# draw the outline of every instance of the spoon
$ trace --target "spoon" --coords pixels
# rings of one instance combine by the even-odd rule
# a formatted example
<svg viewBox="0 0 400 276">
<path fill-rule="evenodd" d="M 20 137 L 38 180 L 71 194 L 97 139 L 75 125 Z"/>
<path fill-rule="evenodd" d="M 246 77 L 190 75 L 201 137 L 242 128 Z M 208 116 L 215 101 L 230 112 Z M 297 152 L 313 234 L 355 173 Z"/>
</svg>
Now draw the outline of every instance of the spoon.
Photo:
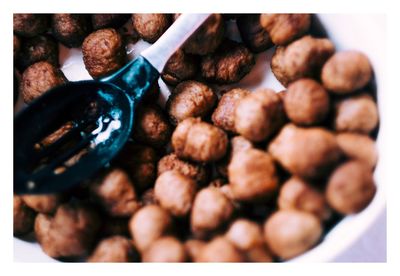
<svg viewBox="0 0 400 276">
<path fill-rule="evenodd" d="M 52 89 L 34 101 L 26 108 L 17 114 L 14 120 L 14 194 L 39 194 L 56 193 L 72 187 L 80 183 L 108 164 L 124 145 L 130 136 L 134 120 L 134 112 L 142 97 L 159 77 L 166 63 L 170 57 L 210 15 L 208 14 L 182 14 L 172 25 L 153 45 L 145 50 L 135 59 L 131 61 L 114 74 L 97 81 L 92 80 L 86 81 L 70 82 Z M 64 127 L 66 131 L 52 143 L 48 145 L 43 142 L 53 133 Z"/>
</svg>

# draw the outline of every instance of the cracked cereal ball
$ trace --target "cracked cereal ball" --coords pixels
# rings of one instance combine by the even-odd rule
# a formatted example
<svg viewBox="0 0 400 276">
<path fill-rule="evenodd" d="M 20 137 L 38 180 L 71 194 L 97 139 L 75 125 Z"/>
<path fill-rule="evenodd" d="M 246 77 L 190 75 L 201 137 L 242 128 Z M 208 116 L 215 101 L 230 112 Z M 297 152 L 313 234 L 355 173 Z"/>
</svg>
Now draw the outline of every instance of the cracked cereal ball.
<svg viewBox="0 0 400 276">
<path fill-rule="evenodd" d="M 361 211 L 368 206 L 368 205 L 372 200 L 376 192 L 376 188 L 372 173 L 371 168 L 358 161 L 349 161 L 336 168 L 336 169 L 329 178 L 326 190 L 326 197 L 329 204 L 333 209 L 343 214 L 353 214 Z"/>
<path fill-rule="evenodd" d="M 280 189 L 278 199 L 278 203 L 279 209 L 284 210 L 296 210 L 308 212 L 316 216 L 321 220 L 327 220 L 331 216 L 331 211 L 327 205 L 327 203 L 323 193 L 320 192 L 313 188 L 311 184 L 300 178 L 295 176 L 293 176 L 285 182 Z"/>
<path fill-rule="evenodd" d="M 54 38 L 48 35 L 39 35 L 34 37 L 24 40 L 21 46 L 19 54 L 17 57 L 17 62 L 18 66 L 23 70 L 29 66 L 37 62 L 42 61 L 46 61 L 57 67 L 59 66 L 58 56 L 59 54 L 58 45 Z"/>
<path fill-rule="evenodd" d="M 239 81 L 250 72 L 255 64 L 254 56 L 243 44 L 229 40 L 225 40 L 215 52 L 202 57 L 201 64 L 201 76 L 208 81 L 223 84 L 234 83 Z"/>
<path fill-rule="evenodd" d="M 38 215 L 35 222 L 35 234 L 44 252 L 51 257 L 55 258 L 68 257 L 82 257 L 88 254 L 91 249 L 100 225 L 100 217 L 91 207 L 75 201 L 74 203 L 64 204 L 59 207 L 53 217 L 42 214 Z"/>
<path fill-rule="evenodd" d="M 268 49 L 273 46 L 271 39 L 267 31 L 261 26 L 260 19 L 260 14 L 247 14 L 237 18 L 236 22 L 242 39 L 244 43 L 251 51 L 255 53 L 259 53 Z"/>
<path fill-rule="evenodd" d="M 152 243 L 161 237 L 167 234 L 171 231 L 172 223 L 172 219 L 170 214 L 164 209 L 157 205 L 147 205 L 138 210 L 132 217 L 129 222 L 129 230 L 133 240 L 138 250 L 143 253 Z"/>
<path fill-rule="evenodd" d="M 347 94 L 362 88 L 367 85 L 372 76 L 372 67 L 367 56 L 360 52 L 356 51 L 343 51 L 335 54 L 327 61 L 322 69 L 321 76 L 322 82 L 325 87 L 326 88 L 333 93 L 338 94 Z"/>
<path fill-rule="evenodd" d="M 171 16 L 168 14 L 163 14 L 148 13 L 144 14 L 132 14 L 132 23 L 133 27 L 141 38 L 149 43 L 153 43 L 158 40 L 159 37 L 168 29 L 171 24 Z"/>
<path fill-rule="evenodd" d="M 158 169 L 158 176 L 165 172 L 173 170 L 177 171 L 183 175 L 192 179 L 200 186 L 204 185 L 209 180 L 210 172 L 207 167 L 192 162 L 179 159 L 175 153 L 172 153 L 162 157 L 158 163 L 157 171 Z"/>
<path fill-rule="evenodd" d="M 132 242 L 128 239 L 124 237 L 120 236 L 113 236 L 102 240 L 96 247 L 91 255 L 87 260 L 89 262 L 130 262 L 137 261 L 137 253 L 134 247 Z"/>
<path fill-rule="evenodd" d="M 330 101 L 328 93 L 324 88 L 324 87 L 317 82 L 311 79 L 300 79 L 291 83 L 288 88 L 284 100 L 284 105 L 286 113 L 289 119 L 296 124 L 301 125 L 311 125 L 321 123 L 326 117 L 330 108 Z"/>
<path fill-rule="evenodd" d="M 259 89 L 240 100 L 235 109 L 235 119 L 234 119 L 236 131 L 241 135 L 253 142 L 259 142 L 265 140 L 275 133 L 281 128 L 285 121 L 285 114 L 282 100 L 273 90 L 267 89 Z"/>
<path fill-rule="evenodd" d="M 307 128 L 301 128 L 291 124 L 287 124 L 269 145 L 268 150 L 276 161 L 277 161 L 288 171 L 303 178 L 320 178 L 326 176 L 341 158 L 341 152 L 333 133 L 325 129 L 319 127 Z"/>
<path fill-rule="evenodd" d="M 128 142 L 121 151 L 117 157 L 115 161 L 116 165 L 124 169 L 130 176 L 134 184 L 137 191 L 143 191 L 147 189 L 152 186 L 156 178 L 157 174 L 157 162 L 159 158 L 156 152 L 153 148 L 135 143 Z"/>
<path fill-rule="evenodd" d="M 290 83 L 301 78 L 308 78 L 319 79 L 322 66 L 326 63 L 325 62 L 335 53 L 335 48 L 333 44 L 329 39 L 321 38 L 314 38 L 308 35 L 293 42 L 286 46 L 281 46 L 276 49 L 271 61 L 271 69 L 275 76 L 285 88 Z"/>
<path fill-rule="evenodd" d="M 14 236 L 18 236 L 26 234 L 32 231 L 33 229 L 35 219 L 36 215 L 35 211 L 28 207 L 20 196 L 14 195 L 13 198 L 13 232 Z"/>
<path fill-rule="evenodd" d="M 91 17 L 92 25 L 94 30 L 96 30 L 104 28 L 118 28 L 125 24 L 125 22 L 127 22 L 131 16 L 130 14 L 92 14 Z"/>
<path fill-rule="evenodd" d="M 92 194 L 94 198 L 110 216 L 121 217 L 129 217 L 140 208 L 140 206 L 134 186 L 129 177 L 123 170 L 116 168 L 106 173 L 101 179 L 94 181 L 90 188 Z"/>
<path fill-rule="evenodd" d="M 339 133 L 336 137 L 338 145 L 347 158 L 354 159 L 359 161 L 371 168 L 375 168 L 378 158 L 378 153 L 375 145 L 375 141 L 366 135 L 354 133 Z"/>
<path fill-rule="evenodd" d="M 260 18 L 260 22 L 262 26 L 268 33 L 273 43 L 277 45 L 284 45 L 289 43 L 297 38 L 301 36 L 308 31 L 311 22 L 311 18 L 310 14 L 261 14 Z"/>
<path fill-rule="evenodd" d="M 362 94 L 357 96 L 347 98 L 340 100 L 335 104 L 335 108 L 334 129 L 339 132 L 356 132 L 362 134 L 368 134 L 376 128 L 379 122 L 379 117 L 378 110 L 376 104 L 370 95 L 366 94 Z"/>
<path fill-rule="evenodd" d="M 125 64 L 126 59 L 126 55 L 121 35 L 114 29 L 110 28 L 108 29 L 101 29 L 92 33 L 85 38 L 83 42 L 82 48 L 84 64 L 90 75 L 94 78 L 99 78 L 110 74 L 118 70 Z"/>
<path fill-rule="evenodd" d="M 244 257 L 236 247 L 226 238 L 221 236 L 217 236 L 205 245 L 200 251 L 199 255 L 196 260 L 196 262 L 244 262 Z"/>
<path fill-rule="evenodd" d="M 194 78 L 198 70 L 198 60 L 196 56 L 189 54 L 185 53 L 182 49 L 178 49 L 169 59 L 165 66 L 161 75 L 162 78 L 167 84 L 175 86 L 181 82 L 187 80 Z"/>
<path fill-rule="evenodd" d="M 149 105 L 142 105 L 137 106 L 134 128 L 133 133 L 133 138 L 139 142 L 158 148 L 168 143 L 170 139 L 172 132 L 172 128 L 166 116 L 163 111 L 159 106 L 155 104 Z"/>
<path fill-rule="evenodd" d="M 154 190 L 155 196 L 160 205 L 167 210 L 174 216 L 179 217 L 183 217 L 187 215 L 190 211 L 192 207 L 193 202 L 196 191 L 196 183 L 192 179 L 188 177 L 183 175 L 177 171 L 173 170 L 170 170 L 160 174 L 155 183 Z"/>
<path fill-rule="evenodd" d="M 191 222 L 191 226 L 192 232 L 199 235 L 203 235 L 215 230 L 216 230 L 228 222 L 232 215 L 234 210 L 231 202 L 218 188 L 212 187 L 208 187 L 199 191 L 196 195 L 193 205 L 190 218 Z"/>
<path fill-rule="evenodd" d="M 181 158 L 199 162 L 212 162 L 221 159 L 225 154 L 227 150 L 228 140 L 226 133 L 220 129 L 210 124 L 203 122 L 198 118 L 189 118 L 179 123 L 172 136 L 172 146 L 177 156 Z"/>
<path fill-rule="evenodd" d="M 242 201 L 256 201 L 262 199 L 264 199 L 269 196 L 276 190 L 278 183 L 278 179 L 274 162 L 270 155 L 263 151 L 256 149 L 247 149 L 234 154 L 228 167 L 228 176 L 234 199 Z"/>
<path fill-rule="evenodd" d="M 234 88 L 223 94 L 221 98 L 218 103 L 218 105 L 214 111 L 212 115 L 212 121 L 214 125 L 224 130 L 229 132 L 236 133 L 234 118 L 235 109 L 241 99 L 251 93 L 248 90 L 239 88 Z"/>
<path fill-rule="evenodd" d="M 307 212 L 292 210 L 280 210 L 269 217 L 264 224 L 264 237 L 268 246 L 275 255 L 285 260 L 292 258 L 308 250 L 318 243 L 322 234 L 322 226 L 317 217 Z"/>
<path fill-rule="evenodd" d="M 225 33 L 224 25 L 224 21 L 221 14 L 212 14 L 191 36 L 184 44 L 183 49 L 186 53 L 200 55 L 204 55 L 209 54 L 215 51 L 222 41 L 224 37 L 224 31 Z M 175 21 L 179 15 L 177 13 L 174 17 Z"/>
<path fill-rule="evenodd" d="M 22 95 L 24 102 L 28 104 L 32 101 L 40 96 L 52 88 L 67 82 L 67 80 L 62 71 L 51 64 L 45 61 L 41 61 L 34 64 L 28 67 L 24 72 L 22 76 L 22 80 L 20 84 L 20 91 Z"/>
<path fill-rule="evenodd" d="M 23 37 L 32 37 L 45 32 L 49 26 L 48 16 L 44 14 L 20 14 L 16 13 L 18 14 L 13 14 L 13 32 Z"/>
<path fill-rule="evenodd" d="M 168 113 L 173 124 L 177 124 L 187 118 L 192 117 L 199 117 L 203 118 L 209 114 L 217 101 L 217 97 L 213 90 L 207 85 L 200 82 L 194 81 L 185 81 L 177 85 L 168 99 L 166 105 L 166 109 Z"/>
<path fill-rule="evenodd" d="M 143 253 L 142 257 L 142 261 L 145 262 L 185 262 L 187 258 L 185 248 L 183 244 L 178 240 L 174 237 L 166 236 L 168 237 L 163 237 L 159 239 L 152 243 L 148 249 Z"/>
<path fill-rule="evenodd" d="M 64 45 L 69 48 L 73 48 L 80 47 L 86 36 L 90 33 L 91 29 L 90 18 L 88 15 L 80 14 L 52 14 L 52 32 L 54 36 L 58 41 Z"/>
<path fill-rule="evenodd" d="M 37 212 L 42 213 L 50 214 L 54 213 L 62 202 L 63 198 L 64 197 L 60 194 L 51 194 L 47 195 L 23 195 L 22 198 L 26 205 L 28 206 Z"/>
</svg>

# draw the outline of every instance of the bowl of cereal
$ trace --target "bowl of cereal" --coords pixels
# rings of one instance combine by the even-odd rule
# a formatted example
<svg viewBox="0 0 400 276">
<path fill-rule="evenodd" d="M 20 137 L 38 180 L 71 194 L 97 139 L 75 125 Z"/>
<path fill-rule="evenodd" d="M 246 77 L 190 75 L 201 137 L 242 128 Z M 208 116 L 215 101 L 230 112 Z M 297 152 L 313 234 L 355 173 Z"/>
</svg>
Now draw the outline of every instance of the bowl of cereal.
<svg viewBox="0 0 400 276">
<path fill-rule="evenodd" d="M 14 195 L 14 245 L 16 261 L 165 262 L 213 262 L 330 261 L 346 250 L 370 227 L 385 208 L 385 180 L 381 173 L 386 157 L 382 149 L 382 133 L 386 128 L 384 114 L 378 111 L 385 105 L 384 90 L 384 56 L 375 45 L 385 40 L 380 18 L 372 16 L 285 14 L 213 14 L 169 60 L 159 80 L 139 106 L 130 140 L 108 166 L 76 187 L 63 193 L 48 195 Z M 21 109 L 51 88 L 63 82 L 97 78 L 113 73 L 157 40 L 179 15 L 152 14 L 62 15 L 14 14 L 14 58 L 19 77 L 17 109 Z M 57 138 L 45 140 L 50 144 L 69 129 L 56 133 Z M 371 31 L 383 37 L 370 40 Z"/>
</svg>

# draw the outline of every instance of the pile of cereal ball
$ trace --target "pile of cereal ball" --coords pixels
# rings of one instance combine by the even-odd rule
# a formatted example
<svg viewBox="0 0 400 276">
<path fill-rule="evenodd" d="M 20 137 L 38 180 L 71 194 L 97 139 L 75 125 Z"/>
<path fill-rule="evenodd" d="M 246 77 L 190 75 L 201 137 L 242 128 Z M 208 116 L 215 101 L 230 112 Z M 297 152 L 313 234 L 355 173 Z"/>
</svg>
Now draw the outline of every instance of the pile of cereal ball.
<svg viewBox="0 0 400 276">
<path fill-rule="evenodd" d="M 61 194 L 14 196 L 14 235 L 23 239 L 33 234 L 45 253 L 58 260 L 98 262 L 265 262 L 289 260 L 309 250 L 322 241 L 326 233 L 345 215 L 358 213 L 368 206 L 377 191 L 372 175 L 377 162 L 375 143 L 379 122 L 372 68 L 368 58 L 359 51 L 337 51 L 332 42 L 316 29 L 318 17 L 307 14 L 213 14 L 169 60 L 161 77 L 173 90 L 164 107 L 157 105 L 158 83 L 140 105 L 131 139 L 108 167 L 78 186 Z M 16 88 L 14 93 L 27 104 L 53 87 L 68 81 L 61 70 L 58 55 L 59 43 L 70 48 L 81 48 L 86 69 L 93 78 L 100 78 L 121 68 L 127 61 L 126 44 L 139 39 L 153 44 L 180 14 L 52 14 L 14 14 L 14 52 Z M 286 89 L 278 91 L 263 87 L 250 91 L 235 84 L 252 72 L 258 54 L 269 50 L 272 54 L 271 65 L 272 73 Z M 237 40 L 228 39 L 227 22 L 236 25 L 241 38 Z"/>
</svg>

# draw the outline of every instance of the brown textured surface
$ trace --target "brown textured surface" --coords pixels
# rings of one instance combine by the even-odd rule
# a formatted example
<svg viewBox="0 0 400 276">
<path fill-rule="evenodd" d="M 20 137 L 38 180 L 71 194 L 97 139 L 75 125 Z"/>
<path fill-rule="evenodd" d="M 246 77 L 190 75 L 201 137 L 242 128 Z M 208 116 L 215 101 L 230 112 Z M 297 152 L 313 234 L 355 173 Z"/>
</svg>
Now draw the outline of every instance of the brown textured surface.
<svg viewBox="0 0 400 276">
<path fill-rule="evenodd" d="M 371 169 L 358 161 L 349 161 L 338 167 L 332 174 L 329 179 L 326 190 L 326 197 L 331 207 L 342 214 L 351 214 L 360 212 L 362 210 L 370 203 L 376 192 L 376 188 Z"/>
<path fill-rule="evenodd" d="M 20 84 L 20 92 L 22 95 L 24 102 L 28 103 L 40 96 L 46 92 L 50 89 L 67 81 L 64 75 L 61 70 L 55 67 L 51 64 L 45 61 L 41 61 L 34 64 L 28 67 L 24 72 L 22 76 L 22 80 Z"/>
<path fill-rule="evenodd" d="M 170 85 L 174 86 L 178 84 L 183 81 L 191 79 L 196 75 L 198 68 L 198 60 L 196 56 L 189 54 L 185 53 L 182 49 L 178 49 L 170 58 L 166 64 L 161 75 L 163 80 Z"/>
<path fill-rule="evenodd" d="M 304 34 L 308 30 L 310 26 L 311 18 L 309 14 L 261 14 L 260 19 L 261 24 L 270 36 L 272 41 L 277 45 L 283 45 L 287 44 Z"/>
<path fill-rule="evenodd" d="M 319 81 L 321 69 L 325 62 L 334 54 L 335 48 L 332 42 L 328 39 L 314 38 L 310 36 L 305 36 L 285 46 L 278 47 L 271 60 L 271 69 L 277 79 L 286 87 L 289 83 L 301 78 L 306 78 L 304 77 L 313 78 Z"/>
<path fill-rule="evenodd" d="M 194 118 L 188 118 L 180 123 L 175 130 L 172 136 L 172 146 L 176 154 L 180 158 L 187 159 L 199 162 L 207 162 L 219 160 L 224 156 L 227 150 L 228 141 L 227 136 L 222 130 L 210 124 L 206 123 Z"/>
<path fill-rule="evenodd" d="M 236 200 L 247 201 L 254 201 L 271 196 L 278 186 L 278 179 L 274 162 L 270 155 L 263 151 L 256 149 L 247 149 L 234 154 L 228 168 L 228 175 L 233 196 Z"/>
<path fill-rule="evenodd" d="M 161 14 L 148 13 L 144 14 L 132 14 L 132 23 L 133 27 L 141 38 L 149 43 L 153 43 L 167 30 L 171 23 L 171 16 L 168 14 Z"/>
<path fill-rule="evenodd" d="M 322 233 L 322 226 L 319 220 L 315 216 L 310 213 L 292 210 L 283 210 L 278 211 L 268 218 L 264 225 L 264 237 L 270 249 L 278 256 L 283 259 L 288 259 L 296 256 L 304 252 L 314 246 L 318 241 Z"/>
<path fill-rule="evenodd" d="M 85 38 L 91 31 L 90 18 L 88 15 L 80 14 L 52 14 L 52 32 L 56 39 L 67 47 L 71 48 L 80 47 L 82 43 Z"/>
<path fill-rule="evenodd" d="M 187 118 L 192 117 L 201 117 L 203 118 L 211 112 L 217 100 L 217 97 L 213 90 L 207 85 L 203 83 L 195 81 L 185 81 L 176 86 L 172 93 L 169 97 L 166 104 L 166 109 L 171 120 L 173 124 L 177 124 Z"/>
<path fill-rule="evenodd" d="M 339 160 L 341 157 L 341 152 L 333 133 L 325 129 L 317 127 L 309 128 L 303 128 L 297 127 L 292 124 L 287 124 L 269 145 L 268 150 L 277 161 L 287 170 L 291 173 L 306 178 L 317 178 L 325 176 Z"/>
<path fill-rule="evenodd" d="M 13 14 L 13 31 L 17 34 L 24 37 L 32 37 L 41 33 L 43 33 L 47 30 L 49 26 L 48 24 L 49 20 L 47 15 L 43 14 L 21 14 L 15 13 L 17 14 Z"/>
<path fill-rule="evenodd" d="M 87 260 L 89 262 L 131 262 L 136 260 L 136 254 L 135 249 L 132 242 L 126 238 L 121 236 L 113 236 L 108 238 L 107 238 L 100 241 L 91 255 Z"/>
<path fill-rule="evenodd" d="M 117 33 L 115 29 L 110 28 L 108 29 L 101 29 L 92 33 L 88 36 L 85 39 L 82 46 L 83 58 L 85 66 L 89 73 L 94 78 L 99 78 L 109 74 L 117 70 L 123 66 L 125 62 L 126 56 L 121 36 Z"/>
<path fill-rule="evenodd" d="M 255 63 L 255 59 L 253 55 L 243 44 L 229 40 L 225 40 L 220 46 L 217 51 L 203 57 L 201 61 L 201 76 L 208 81 L 221 84 L 234 83 L 239 81 L 250 72 Z"/>
<path fill-rule="evenodd" d="M 356 51 L 342 51 L 344 52 L 339 52 L 332 56 L 326 63 L 322 69 L 321 78 L 324 85 L 327 89 L 334 93 L 341 94 L 347 94 L 364 87 L 370 80 L 372 76 L 372 68 L 367 56 L 360 52 Z"/>
</svg>

